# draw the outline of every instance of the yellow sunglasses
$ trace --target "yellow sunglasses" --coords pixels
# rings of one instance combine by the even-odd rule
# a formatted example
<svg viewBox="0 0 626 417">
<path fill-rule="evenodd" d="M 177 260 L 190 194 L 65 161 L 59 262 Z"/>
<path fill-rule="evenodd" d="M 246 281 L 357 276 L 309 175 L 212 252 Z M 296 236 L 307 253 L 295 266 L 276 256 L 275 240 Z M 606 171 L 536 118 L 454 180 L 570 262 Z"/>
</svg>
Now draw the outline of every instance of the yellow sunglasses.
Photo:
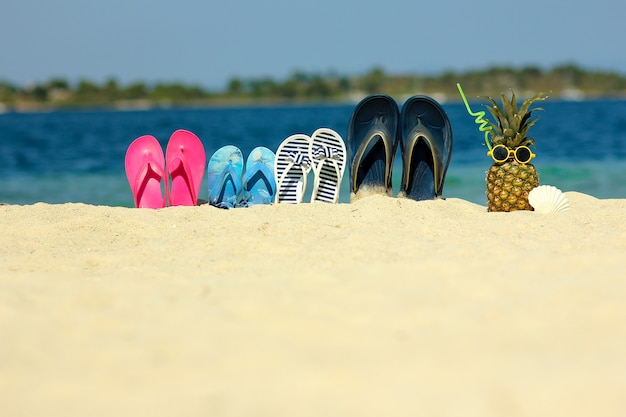
<svg viewBox="0 0 626 417">
<path fill-rule="evenodd" d="M 529 147 L 525 146 L 519 146 L 513 150 L 506 147 L 505 145 L 500 144 L 493 147 L 487 154 L 492 157 L 495 162 L 501 163 L 507 161 L 512 155 L 518 163 L 523 164 L 530 162 L 536 155 L 531 151 Z"/>
</svg>

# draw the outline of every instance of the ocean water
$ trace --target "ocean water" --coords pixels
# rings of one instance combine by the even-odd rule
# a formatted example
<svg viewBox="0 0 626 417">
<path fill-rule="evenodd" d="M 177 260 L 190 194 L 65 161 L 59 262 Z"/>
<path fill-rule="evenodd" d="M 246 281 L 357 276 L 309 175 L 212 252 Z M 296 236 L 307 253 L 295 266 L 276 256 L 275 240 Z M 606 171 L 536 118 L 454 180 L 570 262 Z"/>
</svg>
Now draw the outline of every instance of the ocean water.
<svg viewBox="0 0 626 417">
<path fill-rule="evenodd" d="M 238 146 L 246 157 L 255 146 L 265 146 L 275 151 L 281 141 L 293 133 L 311 133 L 319 127 L 330 127 L 346 137 L 349 119 L 355 104 L 333 105 L 277 106 L 188 109 L 163 109 L 140 111 L 64 111 L 41 113 L 0 113 L 0 203 L 16 204 L 83 202 L 88 204 L 133 207 L 133 198 L 124 171 L 124 158 L 127 147 L 136 137 L 146 134 L 154 135 L 165 149 L 169 136 L 177 129 L 187 129 L 197 134 L 205 146 L 207 158 L 221 146 L 229 144 Z M 601 198 L 626 198 L 626 101 L 547 101 L 540 104 L 545 110 L 535 113 L 541 118 L 532 131 L 538 145 L 534 149 L 537 156 L 533 161 L 540 175 L 540 183 L 553 185 L 565 191 L 577 191 Z M 482 134 L 462 103 L 443 103 L 451 122 L 454 139 L 454 149 L 443 192 L 444 197 L 460 198 L 486 206 L 484 176 L 491 163 Z M 349 202 L 348 174 L 346 170 L 340 202 Z M 394 189 L 398 189 L 400 166 L 397 162 L 394 171 Z M 205 199 L 208 193 L 205 177 L 199 196 Z M 484 109 L 480 103 L 472 103 L 473 111 Z"/>
</svg>

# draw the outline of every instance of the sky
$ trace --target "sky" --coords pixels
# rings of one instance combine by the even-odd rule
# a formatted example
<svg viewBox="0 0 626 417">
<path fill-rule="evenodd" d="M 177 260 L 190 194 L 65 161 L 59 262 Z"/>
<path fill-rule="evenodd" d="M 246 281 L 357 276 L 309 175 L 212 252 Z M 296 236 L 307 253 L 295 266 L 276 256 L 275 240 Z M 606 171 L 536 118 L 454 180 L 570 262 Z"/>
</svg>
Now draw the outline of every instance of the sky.
<svg viewBox="0 0 626 417">
<path fill-rule="evenodd" d="M 557 65 L 573 63 L 587 69 L 613 71 L 626 75 L 626 0 L 533 0 L 519 1 L 497 0 L 307 0 L 171 0 L 0 0 L 0 80 L 23 86 L 59 78 L 72 82 L 87 80 L 100 83 L 113 78 L 123 85 L 138 82 L 178 82 L 210 89 L 224 89 L 232 78 L 255 79 L 267 77 L 282 81 L 297 71 L 312 74 L 362 75 L 378 67 L 390 74 L 436 74 L 445 71 L 460 72 L 483 69 L 493 65 L 518 67 L 531 66 L 549 69 Z"/>
</svg>

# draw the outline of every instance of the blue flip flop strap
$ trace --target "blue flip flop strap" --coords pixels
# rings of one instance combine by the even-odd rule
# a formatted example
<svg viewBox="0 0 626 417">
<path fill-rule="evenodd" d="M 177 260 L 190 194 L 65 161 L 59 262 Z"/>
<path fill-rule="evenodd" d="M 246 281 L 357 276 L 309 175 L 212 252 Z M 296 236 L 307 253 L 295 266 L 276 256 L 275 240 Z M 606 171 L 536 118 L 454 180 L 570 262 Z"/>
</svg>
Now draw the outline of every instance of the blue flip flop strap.
<svg viewBox="0 0 626 417">
<path fill-rule="evenodd" d="M 436 140 L 433 139 L 437 133 L 433 134 L 427 127 L 420 123 L 409 132 L 407 141 L 405 142 L 404 149 L 403 162 L 404 176 L 407 180 L 407 185 L 409 181 L 411 162 L 411 157 L 415 146 L 420 139 L 422 139 L 426 142 L 430 149 L 433 157 L 433 173 L 435 189 L 435 195 L 440 195 L 442 185 L 443 173 L 443 167 L 441 166 L 442 154 L 440 147 Z"/>
<path fill-rule="evenodd" d="M 271 189 L 270 191 L 270 195 L 274 195 L 276 190 L 276 182 L 272 171 L 268 168 L 266 164 L 261 162 L 256 162 L 253 166 L 248 172 L 247 170 L 243 183 L 247 186 L 248 183 L 257 172 L 261 172 L 269 184 Z"/>
<path fill-rule="evenodd" d="M 231 162 L 222 171 L 219 178 L 215 183 L 211 190 L 211 196 L 219 196 L 229 178 L 233 181 L 234 189 L 237 196 L 242 188 L 242 183 L 240 177 L 234 169 Z M 221 202 L 213 201 L 210 203 L 223 203 Z"/>
<path fill-rule="evenodd" d="M 351 164 L 352 172 L 357 172 L 367 149 L 370 145 L 377 137 L 388 138 L 388 140 L 383 140 L 385 148 L 385 187 L 387 187 L 391 182 L 392 163 L 391 163 L 393 155 L 393 145 L 394 139 L 384 123 L 382 123 L 380 116 L 375 123 L 366 134 L 366 139 L 362 141 L 357 150 Z M 357 175 L 352 175 L 352 189 L 357 190 L 358 188 L 356 183 Z"/>
</svg>

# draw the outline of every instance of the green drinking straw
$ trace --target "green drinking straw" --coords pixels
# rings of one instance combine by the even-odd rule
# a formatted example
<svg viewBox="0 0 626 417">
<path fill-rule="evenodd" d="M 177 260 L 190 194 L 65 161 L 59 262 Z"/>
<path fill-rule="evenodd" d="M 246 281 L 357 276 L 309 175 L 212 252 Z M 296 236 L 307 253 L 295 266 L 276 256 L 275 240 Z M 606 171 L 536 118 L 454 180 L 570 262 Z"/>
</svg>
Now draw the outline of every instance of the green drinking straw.
<svg viewBox="0 0 626 417">
<path fill-rule="evenodd" d="M 475 123 L 479 125 L 479 131 L 484 132 L 485 142 L 490 152 L 492 149 L 489 139 L 489 133 L 493 126 L 489 126 L 489 122 L 483 118 L 485 115 L 485 111 L 473 112 L 470 107 L 465 95 L 461 87 L 460 83 L 457 83 L 457 87 L 466 107 L 467 111 L 471 116 L 475 116 Z"/>
</svg>

